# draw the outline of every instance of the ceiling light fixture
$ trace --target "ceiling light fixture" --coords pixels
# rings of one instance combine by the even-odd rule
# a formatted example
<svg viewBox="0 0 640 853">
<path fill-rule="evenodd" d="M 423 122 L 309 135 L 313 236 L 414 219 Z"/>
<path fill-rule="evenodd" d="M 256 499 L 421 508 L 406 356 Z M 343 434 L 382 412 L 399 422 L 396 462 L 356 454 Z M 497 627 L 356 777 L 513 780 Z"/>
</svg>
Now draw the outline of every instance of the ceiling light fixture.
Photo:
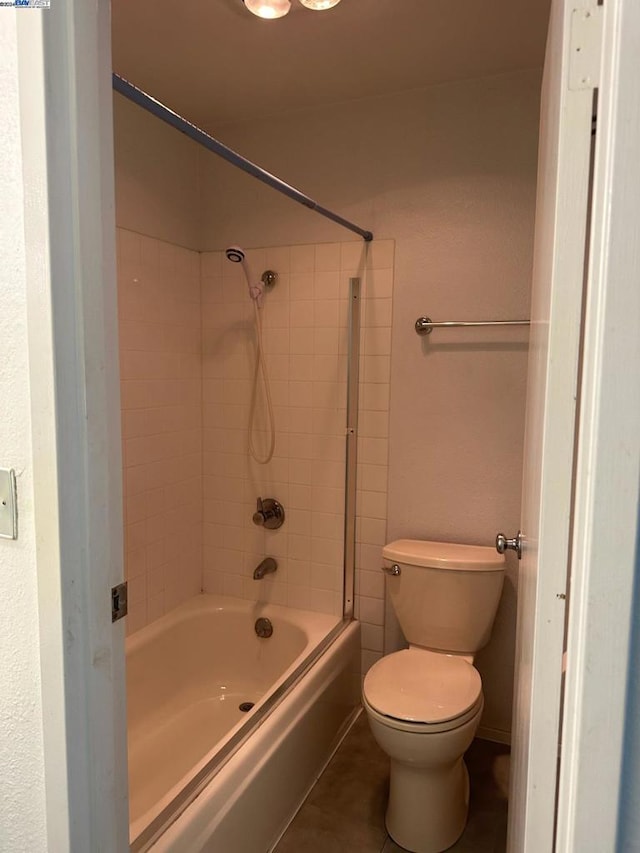
<svg viewBox="0 0 640 853">
<path fill-rule="evenodd" d="M 283 17 L 290 11 L 291 5 L 290 0 L 244 0 L 246 8 L 256 16 L 266 19 L 274 19 Z"/>
<path fill-rule="evenodd" d="M 325 10 L 333 7 L 338 4 L 341 0 L 300 0 L 300 3 L 305 7 L 312 10 Z"/>
</svg>

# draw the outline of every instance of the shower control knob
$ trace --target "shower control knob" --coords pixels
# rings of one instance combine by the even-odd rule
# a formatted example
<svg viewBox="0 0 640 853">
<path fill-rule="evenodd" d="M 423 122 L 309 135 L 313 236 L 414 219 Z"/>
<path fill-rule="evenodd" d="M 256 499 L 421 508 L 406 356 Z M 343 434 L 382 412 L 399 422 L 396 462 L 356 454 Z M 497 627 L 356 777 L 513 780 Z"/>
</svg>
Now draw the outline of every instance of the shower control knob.
<svg viewBox="0 0 640 853">
<path fill-rule="evenodd" d="M 504 554 L 507 550 L 511 550 L 515 551 L 519 560 L 522 558 L 522 534 L 519 530 L 516 537 L 511 539 L 507 538 L 501 533 L 497 534 L 496 539 L 496 549 L 499 554 Z"/>
<path fill-rule="evenodd" d="M 272 498 L 265 498 L 257 497 L 257 507 L 256 511 L 253 515 L 253 521 L 256 525 L 265 527 L 267 529 L 278 529 L 284 523 L 285 517 L 284 507 L 276 500 Z"/>
</svg>

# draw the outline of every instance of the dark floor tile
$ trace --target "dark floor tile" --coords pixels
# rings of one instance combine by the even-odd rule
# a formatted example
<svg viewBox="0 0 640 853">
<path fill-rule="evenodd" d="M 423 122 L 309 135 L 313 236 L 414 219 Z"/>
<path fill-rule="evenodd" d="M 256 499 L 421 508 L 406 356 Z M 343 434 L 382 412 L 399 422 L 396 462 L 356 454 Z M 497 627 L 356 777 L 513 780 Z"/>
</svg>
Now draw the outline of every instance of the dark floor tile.
<svg viewBox="0 0 640 853">
<path fill-rule="evenodd" d="M 391 853 L 406 853 L 403 849 L 387 835 L 384 822 L 388 791 L 389 759 L 373 740 L 365 713 L 359 717 L 273 853 Z M 450 850 L 454 853 L 505 853 L 506 837 L 509 747 L 485 741 L 475 741 L 465 757 L 470 776 L 471 786 L 469 818 L 463 835 Z"/>
<path fill-rule="evenodd" d="M 380 853 L 387 833 L 378 827 L 370 826 L 366 822 L 347 819 L 323 810 L 317 806 L 306 802 L 277 846 L 275 853 L 356 853 Z"/>
<path fill-rule="evenodd" d="M 308 798 L 307 803 L 312 804 L 343 819 L 361 821 L 384 830 L 384 816 L 388 795 L 388 771 L 385 767 L 382 774 L 376 765 L 361 762 L 357 764 L 341 763 L 328 767 L 320 781 L 314 788 Z"/>
<path fill-rule="evenodd" d="M 372 739 L 365 714 L 361 714 L 341 746 L 309 795 L 307 802 L 347 820 L 361 821 L 384 830 L 384 813 L 388 796 L 389 759 Z"/>
<path fill-rule="evenodd" d="M 490 812 L 475 812 L 470 811 L 468 821 L 463 833 L 459 840 L 450 849 L 451 853 L 494 853 L 496 833 L 496 819 L 494 814 Z"/>
<path fill-rule="evenodd" d="M 501 801 L 506 801 L 508 793 L 509 747 L 504 745 L 482 740 L 475 740 L 465 756 L 465 760 L 471 780 L 471 801 L 482 808 L 485 804 L 496 804 Z"/>
<path fill-rule="evenodd" d="M 381 853 L 406 853 L 405 849 L 401 847 L 388 835 Z"/>
<path fill-rule="evenodd" d="M 373 738 L 366 713 L 363 711 L 359 716 L 332 761 L 348 755 L 353 762 L 363 760 L 388 766 L 388 757 Z"/>
<path fill-rule="evenodd" d="M 507 813 L 505 809 L 504 815 L 501 815 L 499 825 L 497 828 L 493 853 L 506 853 L 507 847 Z"/>
</svg>

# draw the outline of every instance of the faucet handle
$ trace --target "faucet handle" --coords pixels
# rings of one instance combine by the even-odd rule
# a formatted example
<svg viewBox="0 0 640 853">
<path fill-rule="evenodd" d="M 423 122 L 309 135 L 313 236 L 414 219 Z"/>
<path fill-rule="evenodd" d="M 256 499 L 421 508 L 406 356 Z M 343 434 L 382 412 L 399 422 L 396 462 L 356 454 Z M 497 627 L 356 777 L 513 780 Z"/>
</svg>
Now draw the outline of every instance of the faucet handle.
<svg viewBox="0 0 640 853">
<path fill-rule="evenodd" d="M 261 526 L 265 524 L 266 518 L 266 514 L 264 508 L 263 502 L 261 497 L 257 497 L 257 507 L 256 511 L 253 515 L 253 522 L 257 525 Z"/>
<path fill-rule="evenodd" d="M 257 497 L 257 507 L 256 511 L 253 515 L 253 521 L 256 525 L 265 527 L 267 529 L 277 529 L 284 523 L 285 517 L 285 512 L 283 506 L 275 499 Z"/>
</svg>

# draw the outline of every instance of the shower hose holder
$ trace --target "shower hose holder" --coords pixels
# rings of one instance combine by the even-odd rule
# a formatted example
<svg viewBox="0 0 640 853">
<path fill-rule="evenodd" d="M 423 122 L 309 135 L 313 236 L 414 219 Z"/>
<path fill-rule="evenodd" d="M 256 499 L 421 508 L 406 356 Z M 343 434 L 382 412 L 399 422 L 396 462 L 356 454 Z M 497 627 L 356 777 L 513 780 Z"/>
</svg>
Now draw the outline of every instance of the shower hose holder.
<svg viewBox="0 0 640 853">
<path fill-rule="evenodd" d="M 261 280 L 267 290 L 271 289 L 275 285 L 278 276 L 276 272 L 272 270 L 266 270 L 262 273 Z"/>
</svg>

